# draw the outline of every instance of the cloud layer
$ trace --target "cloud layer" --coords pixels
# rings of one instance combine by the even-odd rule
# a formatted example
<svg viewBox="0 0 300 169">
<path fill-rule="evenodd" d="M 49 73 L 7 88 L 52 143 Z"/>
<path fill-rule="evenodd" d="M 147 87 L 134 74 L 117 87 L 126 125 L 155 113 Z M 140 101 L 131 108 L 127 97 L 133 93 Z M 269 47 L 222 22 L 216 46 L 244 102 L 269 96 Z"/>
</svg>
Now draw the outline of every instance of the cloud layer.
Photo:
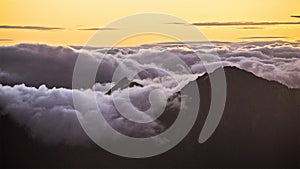
<svg viewBox="0 0 300 169">
<path fill-rule="evenodd" d="M 163 131 L 167 127 L 163 121 L 157 120 L 146 124 L 135 123 L 121 116 L 114 104 L 113 100 L 122 103 L 127 103 L 126 96 L 130 95 L 130 106 L 125 106 L 126 111 L 142 114 L 143 118 L 152 120 L 153 116 L 144 112 L 153 104 L 157 104 L 155 108 L 161 107 L 161 97 L 155 98 L 153 103 L 149 98 L 151 91 L 158 89 L 167 99 L 198 76 L 206 72 L 216 69 L 221 66 L 235 66 L 269 80 L 273 80 L 294 88 L 300 88 L 300 48 L 298 43 L 289 43 L 282 41 L 273 42 L 242 42 L 238 43 L 220 42 L 209 43 L 205 42 L 197 42 L 185 44 L 179 43 L 170 43 L 156 44 L 132 48 L 94 48 L 90 47 L 74 49 L 70 47 L 54 46 L 39 44 L 21 44 L 14 46 L 0 46 L 0 109 L 2 115 L 9 115 L 19 124 L 29 129 L 31 135 L 48 143 L 63 143 L 75 145 L 82 144 L 89 142 L 78 121 L 76 113 L 89 115 L 92 119 L 98 114 L 93 111 L 83 112 L 76 111 L 73 104 L 72 93 L 83 95 L 89 91 L 95 90 L 97 103 L 104 116 L 111 126 L 124 134 L 136 137 L 145 137 L 155 135 Z M 100 63 L 96 78 L 96 83 L 82 90 L 72 89 L 72 77 L 74 66 L 79 55 L 87 60 L 86 65 Z M 121 72 L 139 72 L 130 79 L 144 85 L 113 92 L 111 96 L 105 94 L 115 82 L 111 80 L 117 68 Z M 180 108 L 180 101 L 175 99 L 168 102 L 166 111 L 173 111 Z M 87 105 L 92 101 L 88 96 L 85 101 Z M 103 123 L 103 128 L 108 127 Z"/>
<path fill-rule="evenodd" d="M 220 42 L 215 42 L 211 44 L 204 42 L 184 44 L 180 43 L 172 43 L 156 44 L 132 48 L 80 48 L 76 49 L 68 47 L 56 46 L 51 46 L 40 44 L 21 44 L 14 46 L 4 46 L 0 47 L 0 83 L 6 85 L 24 84 L 37 87 L 44 84 L 48 87 L 59 87 L 72 88 L 72 78 L 74 66 L 79 55 L 87 59 L 87 65 L 99 63 L 98 71 L 96 77 L 96 82 L 103 83 L 111 82 L 117 68 L 121 72 L 139 72 L 136 78 L 140 79 L 160 77 L 177 74 L 190 74 L 189 71 L 193 73 L 204 73 L 208 67 L 216 68 L 220 66 L 236 66 L 266 79 L 279 82 L 293 88 L 300 88 L 300 79 L 299 75 L 300 59 L 300 49 L 298 43 L 289 43 L 282 41 L 275 41 L 273 42 L 242 42 L 238 43 Z"/>
<path fill-rule="evenodd" d="M 45 143 L 54 144 L 60 143 L 74 145 L 84 145 L 89 143 L 89 139 L 84 132 L 79 123 L 76 113 L 78 113 L 93 119 L 97 119 L 98 113 L 92 110 L 85 112 L 80 112 L 74 109 L 72 94 L 74 92 L 85 97 L 86 106 L 92 101 L 93 97 L 86 97 L 85 93 L 89 90 L 83 91 L 66 89 L 62 88 L 58 88 L 49 89 L 43 85 L 38 88 L 28 87 L 24 85 L 17 85 L 13 87 L 0 85 L 0 99 L 1 115 L 10 115 L 19 125 L 29 129 L 31 137 L 44 141 Z M 96 92 L 98 105 L 101 112 L 110 125 L 118 131 L 129 136 L 138 137 L 147 137 L 158 134 L 164 130 L 166 127 L 157 120 L 153 121 L 154 120 L 151 115 L 143 114 L 143 117 L 151 120 L 153 122 L 145 123 L 135 123 L 121 116 L 114 105 L 114 102 L 122 101 L 127 97 L 126 93 L 130 93 L 133 106 L 130 110 L 134 108 L 136 112 L 141 112 L 149 107 L 148 95 L 153 89 L 159 87 L 154 85 L 141 88 L 132 88 L 126 89 L 123 93 L 118 92 L 111 96 L 107 95 L 100 91 Z M 173 109 L 181 104 L 176 100 L 168 103 L 167 107 L 172 107 Z M 99 122 L 93 123 L 93 120 L 90 124 L 91 129 L 99 127 Z M 101 124 L 101 128 L 110 127 L 105 124 Z M 161 88 L 164 92 L 168 93 L 168 90 Z"/>
</svg>

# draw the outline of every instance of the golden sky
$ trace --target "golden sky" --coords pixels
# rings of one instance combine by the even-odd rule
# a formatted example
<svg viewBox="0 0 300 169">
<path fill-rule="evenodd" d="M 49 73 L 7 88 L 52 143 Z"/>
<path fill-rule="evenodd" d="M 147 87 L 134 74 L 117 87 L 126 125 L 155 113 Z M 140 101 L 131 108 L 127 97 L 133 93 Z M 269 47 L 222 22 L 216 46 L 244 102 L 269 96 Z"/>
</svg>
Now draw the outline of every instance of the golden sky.
<svg viewBox="0 0 300 169">
<path fill-rule="evenodd" d="M 278 40 L 295 41 L 300 40 L 300 17 L 291 17 L 291 15 L 300 15 L 300 0 L 183 0 L 153 0 L 149 1 L 135 0 L 50 0 L 0 0 L 0 45 L 12 44 L 26 42 L 57 44 L 68 45 L 85 45 L 89 39 L 97 30 L 81 30 L 79 29 L 99 28 L 104 27 L 111 22 L 123 17 L 137 13 L 150 12 L 157 12 L 169 14 L 183 19 L 190 23 L 206 23 L 201 26 L 197 26 L 205 35 L 209 40 L 224 41 L 243 41 L 266 40 Z M 121 46 L 130 46 L 148 43 L 170 41 L 171 39 L 165 37 L 152 35 L 136 36 L 122 42 Z M 238 25 L 244 22 L 250 22 L 255 24 Z M 226 23 L 220 26 L 213 25 L 212 23 Z M 102 31 L 119 31 L 117 30 L 99 30 Z M 47 29 L 49 28 L 63 28 L 61 29 Z M 238 24 L 231 24 L 233 22 Z"/>
</svg>

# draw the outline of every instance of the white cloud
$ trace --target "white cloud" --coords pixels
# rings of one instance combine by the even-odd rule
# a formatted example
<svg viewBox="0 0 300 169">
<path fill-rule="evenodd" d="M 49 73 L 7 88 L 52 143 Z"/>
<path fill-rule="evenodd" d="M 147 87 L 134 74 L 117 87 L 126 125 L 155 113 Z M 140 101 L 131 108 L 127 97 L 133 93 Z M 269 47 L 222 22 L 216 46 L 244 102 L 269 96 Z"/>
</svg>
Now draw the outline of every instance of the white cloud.
<svg viewBox="0 0 300 169">
<path fill-rule="evenodd" d="M 297 43 L 289 43 L 280 41 L 274 42 L 260 42 L 226 43 L 214 42 L 213 44 L 203 43 L 192 43 L 190 48 L 186 47 L 170 47 L 163 44 L 136 48 L 124 48 L 107 50 L 107 48 L 89 48 L 78 50 L 71 48 L 50 46 L 37 44 L 22 44 L 14 46 L 4 46 L 0 47 L 0 56 L 1 60 L 0 65 L 0 83 L 12 85 L 25 83 L 26 85 L 38 87 L 43 84 L 49 87 L 62 87 L 71 88 L 73 71 L 74 65 L 79 54 L 84 55 L 89 61 L 91 65 L 101 60 L 96 79 L 97 82 L 110 82 L 114 72 L 119 65 L 123 71 L 141 71 L 139 74 L 140 78 L 152 78 L 169 75 L 173 73 L 178 74 L 187 73 L 188 68 L 193 72 L 202 73 L 206 71 L 204 65 L 212 66 L 215 68 L 221 65 L 228 66 L 236 66 L 240 68 L 253 73 L 268 80 L 274 80 L 294 88 L 300 88 L 299 78 L 300 79 L 299 71 L 300 49 Z M 220 62 L 217 65 L 212 62 Z M 217 61 L 221 59 L 222 62 Z"/>
<path fill-rule="evenodd" d="M 136 48 L 124 48 L 111 50 L 106 56 L 105 53 L 108 49 L 103 48 L 99 49 L 90 48 L 78 50 L 67 47 L 58 47 L 36 44 L 22 44 L 14 46 L 0 46 L 0 107 L 3 114 L 7 114 L 17 121 L 20 125 L 25 126 L 29 129 L 32 136 L 50 143 L 82 144 L 88 142 L 88 140 L 78 121 L 72 100 L 72 92 L 83 92 L 79 90 L 71 90 L 72 75 L 75 62 L 79 54 L 84 55 L 92 65 L 102 59 L 96 79 L 100 83 L 96 83 L 93 87 L 97 94 L 98 105 L 101 109 L 103 114 L 113 127 L 127 135 L 141 137 L 155 135 L 165 129 L 164 123 L 158 120 L 145 124 L 134 123 L 122 117 L 113 104 L 112 97 L 121 102 L 126 97 L 125 93 L 130 93 L 131 100 L 134 112 L 141 113 L 146 118 L 153 118 L 148 114 L 143 114 L 149 107 L 149 92 L 158 87 L 168 97 L 182 88 L 190 81 L 195 80 L 196 77 L 186 72 L 189 67 L 193 73 L 204 73 L 208 69 L 213 70 L 221 66 L 236 66 L 263 78 L 276 81 L 293 88 L 300 88 L 300 49 L 297 43 L 280 42 L 218 43 L 211 44 L 203 43 L 192 43 L 190 48 L 184 47 L 167 47 L 162 44 L 158 45 Z M 135 77 L 137 82 L 143 84 L 144 88 L 129 88 L 119 92 L 115 92 L 110 96 L 104 94 L 110 87 L 110 82 L 116 68 L 121 65 L 121 71 L 144 70 L 138 74 L 140 78 Z M 179 108 L 179 103 L 175 101 L 167 103 L 167 107 Z M 95 112 L 79 112 L 88 114 L 91 118 L 95 117 Z M 65 88 L 50 88 L 48 87 L 67 87 Z M 23 83 L 26 85 L 14 85 Z M 37 86 L 35 88 L 26 86 Z M 171 77 L 166 75 L 175 75 Z"/>
<path fill-rule="evenodd" d="M 73 102 L 72 93 L 75 92 L 78 94 L 83 95 L 91 89 L 81 90 L 58 88 L 49 89 L 43 85 L 38 88 L 31 87 L 27 87 L 24 85 L 16 85 L 12 87 L 0 85 L 0 105 L 2 115 L 8 115 L 20 125 L 29 129 L 30 136 L 51 144 L 61 143 L 75 145 L 80 145 L 89 143 L 89 139 L 83 130 L 77 118 L 76 112 L 88 116 L 92 119 L 97 119 L 98 113 L 100 113 L 92 109 L 87 112 L 80 112 L 74 109 Z M 137 137 L 147 137 L 158 134 L 164 130 L 166 126 L 158 120 L 153 119 L 152 114 L 146 114 L 145 112 L 150 106 L 154 109 L 154 113 L 159 108 L 158 104 L 162 103 L 159 97 L 152 99 L 160 102 L 151 106 L 149 95 L 154 89 L 158 89 L 164 93 L 166 97 L 171 96 L 177 88 L 175 87 L 172 89 L 164 87 L 158 84 L 151 84 L 144 87 L 135 87 L 115 92 L 111 95 L 105 95 L 104 92 L 96 91 L 96 95 L 98 106 L 101 112 L 111 126 L 126 135 Z M 143 117 L 150 119 L 151 122 L 145 123 L 136 123 L 123 117 L 115 106 L 116 104 L 125 100 L 128 95 L 131 101 L 126 102 L 129 106 L 122 107 L 122 111 L 129 111 L 134 110 Z M 180 104 L 178 101 L 172 101 L 167 103 L 167 107 L 171 107 L 173 109 L 175 107 L 179 108 Z M 89 96 L 84 99 L 87 105 L 92 102 L 93 96 Z M 96 122 L 95 128 L 99 126 L 98 122 Z M 94 127 L 94 123 L 91 123 L 90 127 Z M 103 128 L 108 127 L 103 124 Z M 98 87 L 100 84 L 96 84 Z"/>
</svg>

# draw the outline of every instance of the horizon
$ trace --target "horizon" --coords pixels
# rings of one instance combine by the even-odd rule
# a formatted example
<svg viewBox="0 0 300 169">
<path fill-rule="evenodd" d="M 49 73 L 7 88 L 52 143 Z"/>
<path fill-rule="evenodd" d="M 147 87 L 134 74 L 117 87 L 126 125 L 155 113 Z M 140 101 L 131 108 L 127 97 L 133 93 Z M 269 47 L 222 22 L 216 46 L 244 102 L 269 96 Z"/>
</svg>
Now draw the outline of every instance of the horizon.
<svg viewBox="0 0 300 169">
<path fill-rule="evenodd" d="M 107 27 L 112 21 L 141 12 L 153 12 L 164 13 L 176 16 L 186 21 L 189 25 L 176 22 L 171 20 L 161 24 L 169 24 L 175 27 L 193 26 L 200 30 L 207 38 L 210 41 L 222 41 L 239 42 L 244 40 L 249 41 L 281 40 L 291 42 L 296 42 L 300 40 L 300 20 L 299 16 L 300 6 L 300 1 L 294 0 L 278 0 L 274 1 L 268 0 L 255 0 L 239 1 L 233 0 L 221 1 L 217 0 L 211 1 L 194 1 L 190 0 L 183 3 L 180 0 L 172 1 L 172 6 L 169 2 L 153 1 L 149 2 L 129 1 L 89 1 L 87 2 L 78 0 L 76 1 L 47 1 L 25 0 L 20 2 L 14 1 L 4 0 L 0 2 L 1 9 L 0 36 L 0 45 L 23 43 L 43 43 L 57 45 L 68 45 L 84 46 L 93 35 L 98 31 L 104 32 L 113 36 L 126 28 L 113 28 Z M 172 38 L 159 35 L 154 35 L 144 34 L 139 36 L 129 37 L 116 46 L 137 46 L 143 44 L 148 44 L 162 42 L 175 41 Z"/>
</svg>

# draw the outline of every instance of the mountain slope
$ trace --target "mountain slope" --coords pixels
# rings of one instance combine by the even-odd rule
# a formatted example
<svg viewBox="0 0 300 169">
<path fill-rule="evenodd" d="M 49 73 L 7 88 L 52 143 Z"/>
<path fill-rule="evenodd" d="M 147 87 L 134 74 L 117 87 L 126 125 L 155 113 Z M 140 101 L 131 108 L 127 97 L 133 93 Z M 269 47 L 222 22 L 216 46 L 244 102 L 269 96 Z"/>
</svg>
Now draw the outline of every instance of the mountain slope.
<svg viewBox="0 0 300 169">
<path fill-rule="evenodd" d="M 180 168 L 223 167 L 278 167 L 299 168 L 300 146 L 299 140 L 300 132 L 299 126 L 300 118 L 300 106 L 299 102 L 300 98 L 300 93 L 299 89 L 290 89 L 283 85 L 257 77 L 251 73 L 239 69 L 234 67 L 226 67 L 224 70 L 226 75 L 227 87 L 227 98 L 223 116 L 218 127 L 211 137 L 203 144 L 198 144 L 198 138 L 206 118 L 210 105 L 210 87 L 209 78 L 207 74 L 197 79 L 200 95 L 200 109 L 196 123 L 186 138 L 175 147 L 166 153 L 157 156 L 144 159 L 132 159 L 115 156 L 103 150 L 94 144 L 87 147 L 60 145 L 45 145 L 38 141 L 31 138 L 23 128 L 17 126 L 7 116 L 1 117 L 1 159 L 3 168 L 23 167 L 30 168 L 34 167 L 61 168 L 73 167 L 80 168 L 84 167 L 119 168 L 152 168 L 164 167 Z M 210 76 L 214 76 L 217 72 L 213 72 Z M 187 89 L 191 86 L 187 85 L 183 90 Z"/>
</svg>

